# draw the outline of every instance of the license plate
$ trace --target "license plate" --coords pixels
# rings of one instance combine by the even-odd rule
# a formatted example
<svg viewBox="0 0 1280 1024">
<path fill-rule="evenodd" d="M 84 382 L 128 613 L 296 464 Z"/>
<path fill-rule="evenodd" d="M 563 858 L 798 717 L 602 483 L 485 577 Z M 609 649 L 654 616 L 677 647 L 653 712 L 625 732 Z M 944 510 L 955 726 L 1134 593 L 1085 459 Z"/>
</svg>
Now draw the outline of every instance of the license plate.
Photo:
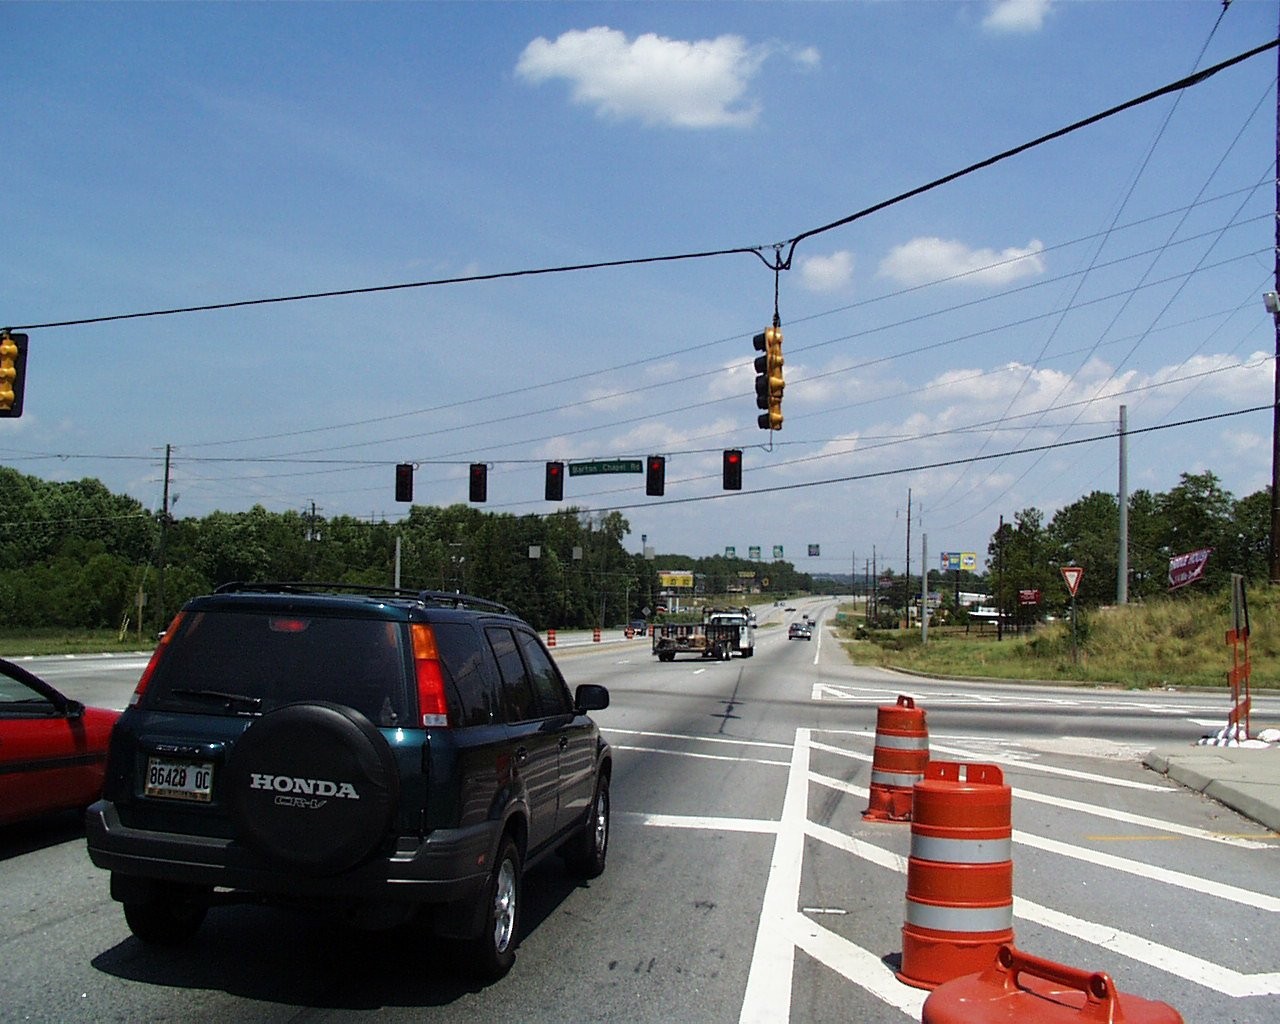
<svg viewBox="0 0 1280 1024">
<path fill-rule="evenodd" d="M 210 802 L 214 769 L 213 763 L 173 761 L 153 757 L 148 759 L 147 775 L 144 790 L 145 796 L 199 802 Z"/>
</svg>

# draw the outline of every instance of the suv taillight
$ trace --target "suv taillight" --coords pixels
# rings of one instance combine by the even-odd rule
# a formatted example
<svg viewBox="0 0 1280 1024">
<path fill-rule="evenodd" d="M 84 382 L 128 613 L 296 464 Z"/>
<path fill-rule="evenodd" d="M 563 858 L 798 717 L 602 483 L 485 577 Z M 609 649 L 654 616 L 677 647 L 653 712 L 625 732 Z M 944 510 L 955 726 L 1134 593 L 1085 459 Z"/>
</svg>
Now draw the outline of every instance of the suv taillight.
<svg viewBox="0 0 1280 1024">
<path fill-rule="evenodd" d="M 434 633 L 429 625 L 421 623 L 412 623 L 411 634 L 415 668 L 415 675 L 421 726 L 449 726 L 445 679 L 438 654 Z"/>
<path fill-rule="evenodd" d="M 135 706 L 139 701 L 150 681 L 170 640 L 180 626 L 184 616 L 184 612 L 180 610 L 175 616 L 168 628 L 162 635 L 129 700 L 129 706 Z"/>
</svg>

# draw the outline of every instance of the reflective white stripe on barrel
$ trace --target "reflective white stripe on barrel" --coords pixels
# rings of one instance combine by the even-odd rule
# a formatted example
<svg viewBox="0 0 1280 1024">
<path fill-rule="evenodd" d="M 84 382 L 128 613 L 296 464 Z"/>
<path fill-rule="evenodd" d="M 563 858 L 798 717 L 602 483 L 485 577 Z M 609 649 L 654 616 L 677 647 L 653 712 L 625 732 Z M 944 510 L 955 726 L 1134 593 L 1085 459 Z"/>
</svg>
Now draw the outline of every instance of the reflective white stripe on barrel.
<svg viewBox="0 0 1280 1024">
<path fill-rule="evenodd" d="M 951 839 L 926 836 L 914 831 L 911 838 L 910 856 L 920 859 L 947 864 L 986 864 L 1003 863 L 1012 859 L 1012 837 L 984 839 Z"/>
<path fill-rule="evenodd" d="M 929 740 L 927 735 L 900 735 L 878 732 L 875 741 L 875 747 L 910 750 L 929 750 Z"/>
<path fill-rule="evenodd" d="M 919 903 L 908 897 L 906 901 L 905 920 L 908 925 L 940 931 L 970 933 L 998 931 L 1011 928 L 1013 919 L 1012 903 L 991 907 L 961 907 Z"/>
<path fill-rule="evenodd" d="M 923 778 L 923 773 L 896 773 L 880 771 L 873 769 L 871 773 L 871 780 L 873 784 L 909 788 L 913 786 L 916 782 Z"/>
</svg>

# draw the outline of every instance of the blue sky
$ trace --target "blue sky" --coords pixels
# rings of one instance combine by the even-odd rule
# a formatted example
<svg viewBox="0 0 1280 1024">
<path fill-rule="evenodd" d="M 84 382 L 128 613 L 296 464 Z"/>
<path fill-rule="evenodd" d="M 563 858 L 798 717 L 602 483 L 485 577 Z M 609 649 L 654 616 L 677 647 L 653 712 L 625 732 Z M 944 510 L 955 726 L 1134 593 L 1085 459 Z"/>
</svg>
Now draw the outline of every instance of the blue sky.
<svg viewBox="0 0 1280 1024">
<path fill-rule="evenodd" d="M 25 415 L 0 422 L 0 463 L 48 480 L 95 478 L 158 509 L 165 445 L 171 445 L 175 515 L 266 508 L 397 519 L 392 466 L 414 461 L 418 504 L 466 502 L 468 462 L 490 464 L 488 511 L 542 513 L 543 461 L 667 455 L 666 499 L 645 498 L 642 476 L 570 477 L 565 504 L 625 512 L 633 545 L 700 555 L 778 546 L 804 570 L 842 572 L 871 558 L 902 572 L 911 493 L 911 564 L 946 550 L 984 552 L 999 519 L 1032 506 L 1051 513 L 1093 490 L 1116 491 L 1119 406 L 1135 431 L 1213 415 L 1218 419 L 1131 436 L 1129 487 L 1166 491 L 1185 473 L 1211 469 L 1238 498 L 1269 484 L 1271 412 L 1223 416 L 1272 401 L 1275 325 L 1261 298 L 1275 283 L 1276 51 L 1268 51 L 1202 82 L 798 243 L 776 283 L 786 362 L 785 427 L 773 435 L 756 427 L 751 340 L 774 316 L 774 247 L 1274 39 L 1277 5 L 1250 1 L 1024 2 L 1003 3 L 1 4 L 0 132 L 6 142 L 0 323 L 31 328 Z M 677 260 L 60 327 L 31 326 L 200 305 L 753 247 L 763 252 Z M 744 448 L 744 492 L 720 490 L 721 449 Z M 1101 440 L 998 458 L 993 455 L 1096 437 Z"/>
</svg>

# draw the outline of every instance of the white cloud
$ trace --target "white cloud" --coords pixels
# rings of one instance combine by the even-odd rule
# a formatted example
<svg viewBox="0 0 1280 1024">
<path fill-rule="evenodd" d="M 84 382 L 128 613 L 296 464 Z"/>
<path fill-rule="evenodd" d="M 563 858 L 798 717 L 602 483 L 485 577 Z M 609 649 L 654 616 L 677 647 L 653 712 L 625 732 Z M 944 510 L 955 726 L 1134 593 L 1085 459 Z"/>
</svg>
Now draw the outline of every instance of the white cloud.
<svg viewBox="0 0 1280 1024">
<path fill-rule="evenodd" d="M 1047 268 L 1042 255 L 1043 243 L 1032 239 L 1025 248 L 1010 247 L 998 252 L 991 249 L 973 249 L 961 242 L 933 237 L 922 237 L 893 248 L 880 265 L 878 274 L 909 286 L 941 281 L 963 276 L 966 282 L 998 286 L 1005 285 L 1026 277 L 1043 274 Z"/>
<path fill-rule="evenodd" d="M 638 119 L 645 123 L 693 127 L 743 126 L 754 123 L 760 105 L 743 100 L 749 83 L 757 73 L 768 51 L 762 47 L 750 47 L 740 36 L 724 35 L 714 39 L 685 42 L 647 33 L 629 41 L 623 32 L 605 27 L 568 31 L 553 41 L 540 37 L 527 45 L 516 66 L 516 74 L 534 85 L 557 77 L 571 81 L 573 102 L 594 108 L 599 116 Z M 816 52 L 803 51 L 803 61 L 816 60 Z"/>
<path fill-rule="evenodd" d="M 853 264 L 853 255 L 847 251 L 838 251 L 826 256 L 816 256 L 802 260 L 800 268 L 801 284 L 809 291 L 820 293 L 835 292 L 845 289 L 852 282 Z"/>
<path fill-rule="evenodd" d="M 1051 0 L 992 0 L 987 14 L 983 21 L 983 27 L 991 31 L 1006 33 L 1027 33 L 1039 31 L 1042 27 L 1051 7 Z"/>
</svg>

